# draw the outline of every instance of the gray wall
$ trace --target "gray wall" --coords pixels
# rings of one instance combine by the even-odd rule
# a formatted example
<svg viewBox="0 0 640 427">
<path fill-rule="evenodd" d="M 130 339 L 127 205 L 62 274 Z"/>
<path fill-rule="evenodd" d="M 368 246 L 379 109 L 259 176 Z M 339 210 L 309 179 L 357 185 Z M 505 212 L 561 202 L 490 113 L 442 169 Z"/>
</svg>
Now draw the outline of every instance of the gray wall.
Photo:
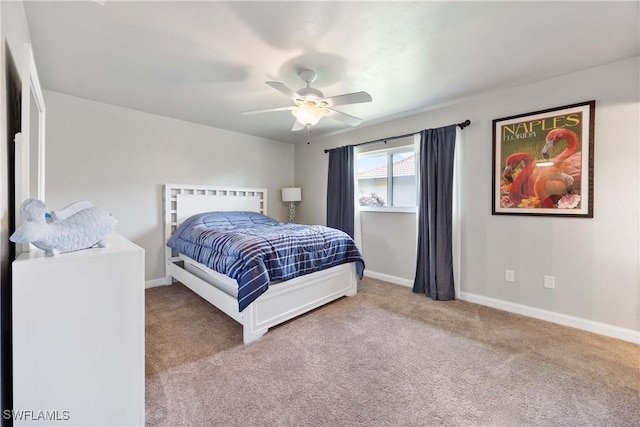
<svg viewBox="0 0 640 427">
<path fill-rule="evenodd" d="M 301 221 L 309 223 L 325 223 L 327 157 L 323 149 L 457 123 L 469 118 L 472 124 L 462 132 L 461 193 L 461 263 L 460 288 L 462 292 L 581 318 L 636 331 L 640 330 L 639 302 L 639 143 L 639 59 L 636 57 L 533 84 L 499 92 L 483 94 L 412 116 L 320 139 L 296 147 L 296 182 L 306 193 L 298 211 Z M 580 219 L 544 217 L 491 216 L 492 119 L 596 99 L 595 142 L 595 176 L 594 219 Z M 551 291 L 542 287 L 543 275 L 556 276 L 556 289 Z M 516 270 L 516 282 L 511 284 L 504 281 L 504 269 Z M 375 259 L 384 259 L 390 250 L 403 252 L 402 248 L 381 248 Z M 391 256 L 390 261 L 381 273 L 392 272 Z"/>
<path fill-rule="evenodd" d="M 167 183 L 254 187 L 266 187 L 268 191 L 268 214 L 277 219 L 286 221 L 286 207 L 280 202 L 280 188 L 293 185 L 293 171 L 294 147 L 290 144 L 264 139 L 100 103 L 45 90 L 47 111 L 46 186 L 46 202 L 49 210 L 59 209 L 74 201 L 86 199 L 110 211 L 119 221 L 116 231 L 145 249 L 147 281 L 164 277 L 164 255 L 163 184 Z"/>
<path fill-rule="evenodd" d="M 416 225 L 416 213 L 392 213 L 367 211 L 360 213 L 362 234 L 362 254 L 366 261 L 366 271 L 380 273 L 397 278 L 413 282 L 416 265 L 416 244 L 417 240 Z"/>
</svg>

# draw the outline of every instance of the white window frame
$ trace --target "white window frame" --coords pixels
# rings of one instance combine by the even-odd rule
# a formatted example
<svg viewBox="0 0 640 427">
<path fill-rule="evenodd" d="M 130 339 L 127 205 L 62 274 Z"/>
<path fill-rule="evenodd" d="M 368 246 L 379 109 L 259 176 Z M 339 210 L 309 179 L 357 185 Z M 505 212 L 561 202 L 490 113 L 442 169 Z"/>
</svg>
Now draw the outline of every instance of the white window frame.
<svg viewBox="0 0 640 427">
<path fill-rule="evenodd" d="M 393 199 L 393 174 L 392 170 L 393 155 L 396 154 L 408 152 L 415 152 L 415 146 L 410 144 L 400 146 L 391 148 L 383 148 L 376 150 L 368 151 L 360 153 L 356 153 L 357 160 L 365 158 L 379 155 L 383 153 L 387 155 L 387 200 L 392 201 Z M 383 207 L 363 206 L 358 205 L 358 209 L 362 212 L 404 213 L 417 213 L 417 196 L 416 198 L 416 206 L 412 207 L 405 207 L 387 206 Z M 359 196 L 359 180 L 356 178 L 356 192 Z M 416 180 L 416 189 L 418 184 Z"/>
</svg>

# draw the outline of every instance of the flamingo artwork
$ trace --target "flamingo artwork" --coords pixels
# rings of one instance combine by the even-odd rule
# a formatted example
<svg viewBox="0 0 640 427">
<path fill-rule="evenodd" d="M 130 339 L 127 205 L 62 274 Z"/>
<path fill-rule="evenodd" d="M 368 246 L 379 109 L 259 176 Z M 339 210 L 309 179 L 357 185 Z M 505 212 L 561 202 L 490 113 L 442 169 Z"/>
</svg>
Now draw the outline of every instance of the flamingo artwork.
<svg viewBox="0 0 640 427">
<path fill-rule="evenodd" d="M 576 133 L 566 128 L 558 128 L 550 131 L 547 135 L 545 140 L 545 144 L 542 150 L 542 154 L 545 159 L 549 159 L 551 151 L 556 144 L 564 140 L 567 142 L 567 147 L 559 154 L 551 160 L 554 166 L 558 168 L 564 173 L 572 177 L 574 190 L 579 191 L 581 186 L 582 168 L 582 153 L 578 151 L 579 143 Z"/>
<path fill-rule="evenodd" d="M 553 166 L 541 167 L 539 169 L 541 172 L 534 183 L 534 192 L 536 196 L 540 201 L 540 208 L 553 208 L 557 198 L 556 196 L 563 196 L 571 192 L 574 181 L 572 177 Z"/>
<path fill-rule="evenodd" d="M 557 167 L 553 166 L 536 166 L 533 157 L 527 153 L 520 152 L 510 155 L 505 161 L 505 167 L 503 175 L 507 180 L 512 182 L 509 192 L 509 201 L 514 205 L 519 206 L 525 199 L 529 199 L 533 196 L 539 200 L 539 207 L 544 208 L 553 208 L 558 195 L 559 196 L 571 193 L 574 180 L 569 174 L 565 173 Z M 524 168 L 513 178 L 513 172 L 522 162 Z"/>
<path fill-rule="evenodd" d="M 511 203 L 517 206 L 523 199 L 528 198 L 531 193 L 531 187 L 529 183 L 529 177 L 533 171 L 534 165 L 533 157 L 529 154 L 520 152 L 510 155 L 505 161 L 505 168 L 503 172 L 503 176 L 512 183 L 509 192 L 509 199 Z M 513 170 L 517 168 L 521 163 L 525 163 L 522 169 L 514 179 L 513 175 Z"/>
</svg>

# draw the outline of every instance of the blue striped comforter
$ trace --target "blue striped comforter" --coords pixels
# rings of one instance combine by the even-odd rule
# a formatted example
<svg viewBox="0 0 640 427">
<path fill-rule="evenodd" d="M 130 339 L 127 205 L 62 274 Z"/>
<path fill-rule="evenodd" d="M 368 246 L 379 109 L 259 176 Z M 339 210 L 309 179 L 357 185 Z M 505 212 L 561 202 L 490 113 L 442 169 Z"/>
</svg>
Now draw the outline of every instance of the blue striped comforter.
<svg viewBox="0 0 640 427">
<path fill-rule="evenodd" d="M 364 261 L 353 240 L 345 233 L 337 229 L 316 225 L 312 226 L 282 223 L 261 214 L 250 212 L 211 212 L 194 215 L 182 223 L 168 241 L 168 246 L 220 273 L 227 275 L 238 282 L 238 301 L 240 312 L 269 288 L 269 283 L 287 280 L 345 263 L 357 262 L 357 274 L 361 279 L 364 269 Z"/>
</svg>

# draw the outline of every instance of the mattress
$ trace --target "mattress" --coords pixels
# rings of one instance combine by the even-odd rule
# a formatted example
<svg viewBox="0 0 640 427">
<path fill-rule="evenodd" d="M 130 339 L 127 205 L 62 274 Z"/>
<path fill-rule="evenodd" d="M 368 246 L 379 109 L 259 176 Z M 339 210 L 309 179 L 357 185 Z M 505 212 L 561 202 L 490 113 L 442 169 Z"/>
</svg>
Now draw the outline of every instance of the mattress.
<svg viewBox="0 0 640 427">
<path fill-rule="evenodd" d="M 210 212 L 192 216 L 183 222 L 169 240 L 167 245 L 178 252 L 216 272 L 226 275 L 238 283 L 236 297 L 241 311 L 268 289 L 270 283 L 287 280 L 346 263 L 355 262 L 357 274 L 361 279 L 364 268 L 364 260 L 354 242 L 346 233 L 332 228 L 316 225 L 312 226 L 282 223 L 263 215 L 252 212 Z M 190 263 L 192 269 L 197 269 L 197 265 Z"/>
</svg>

